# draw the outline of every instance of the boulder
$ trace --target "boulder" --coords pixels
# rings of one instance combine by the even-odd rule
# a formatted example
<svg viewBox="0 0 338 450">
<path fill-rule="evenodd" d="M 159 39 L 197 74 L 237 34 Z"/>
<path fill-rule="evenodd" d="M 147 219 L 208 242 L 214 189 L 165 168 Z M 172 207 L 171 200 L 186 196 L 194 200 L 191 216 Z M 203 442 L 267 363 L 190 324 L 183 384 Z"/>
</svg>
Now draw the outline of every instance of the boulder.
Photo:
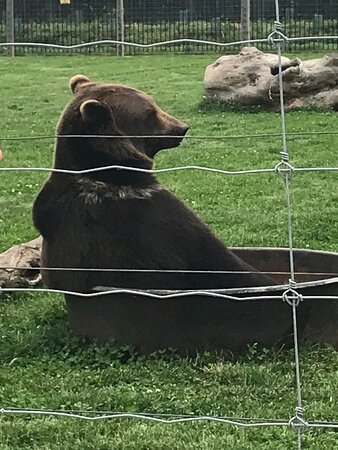
<svg viewBox="0 0 338 450">
<path fill-rule="evenodd" d="M 222 56 L 206 68 L 204 79 L 204 83 L 206 98 L 212 99 L 218 102 L 233 103 L 248 106 L 259 106 L 269 110 L 278 110 L 280 105 L 278 75 L 278 59 L 277 54 L 265 53 L 254 47 L 244 47 L 239 54 Z M 304 61 L 282 57 L 283 83 L 285 104 L 286 110 L 304 107 L 315 107 L 338 110 L 338 54 L 331 54 L 319 59 Z"/>
</svg>

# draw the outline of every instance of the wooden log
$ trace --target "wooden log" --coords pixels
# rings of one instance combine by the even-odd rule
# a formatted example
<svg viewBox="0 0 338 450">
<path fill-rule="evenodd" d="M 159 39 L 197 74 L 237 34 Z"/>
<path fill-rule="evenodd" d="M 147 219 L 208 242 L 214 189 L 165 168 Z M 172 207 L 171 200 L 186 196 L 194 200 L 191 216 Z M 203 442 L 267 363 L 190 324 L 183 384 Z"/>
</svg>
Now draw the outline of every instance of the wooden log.
<svg viewBox="0 0 338 450">
<path fill-rule="evenodd" d="M 241 0 L 241 40 L 245 41 L 246 40 L 250 40 L 251 36 L 250 23 L 250 0 Z"/>
<path fill-rule="evenodd" d="M 39 270 L 33 270 L 33 268 L 38 268 L 40 265 L 40 258 L 42 242 L 42 236 L 26 243 L 17 245 L 0 254 L 0 287 L 30 287 L 37 286 L 41 281 L 41 276 Z M 18 267 L 27 267 L 27 270 L 15 269 Z"/>
<path fill-rule="evenodd" d="M 14 17 L 14 0 L 7 0 L 6 3 L 6 42 L 10 43 L 14 43 L 15 36 Z M 8 47 L 7 48 L 7 55 L 13 57 L 15 56 L 15 48 L 14 46 L 10 46 Z"/>
<path fill-rule="evenodd" d="M 124 40 L 124 1 L 122 0 L 117 0 L 116 5 L 116 25 L 117 34 L 116 36 L 117 40 L 123 42 Z M 125 49 L 123 44 L 118 44 L 117 47 L 117 56 L 119 56 L 123 57 L 125 52 Z"/>
</svg>

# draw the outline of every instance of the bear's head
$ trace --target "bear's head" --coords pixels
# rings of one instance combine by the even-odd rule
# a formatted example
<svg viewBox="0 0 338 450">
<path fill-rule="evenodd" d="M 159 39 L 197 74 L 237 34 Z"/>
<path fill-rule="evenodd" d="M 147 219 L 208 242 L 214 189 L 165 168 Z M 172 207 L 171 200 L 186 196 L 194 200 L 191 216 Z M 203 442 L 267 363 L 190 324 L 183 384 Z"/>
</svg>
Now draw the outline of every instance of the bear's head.
<svg viewBox="0 0 338 450">
<path fill-rule="evenodd" d="M 158 151 L 175 147 L 179 145 L 187 131 L 188 127 L 185 123 L 162 110 L 149 95 L 143 92 L 125 85 L 94 83 L 82 74 L 70 78 L 70 88 L 75 97 L 66 108 L 58 128 L 58 134 L 80 134 L 82 127 L 86 130 L 90 129 L 93 134 L 108 133 L 110 126 L 112 127 L 110 131 L 115 135 L 118 130 L 122 136 L 155 136 L 151 138 L 132 138 L 131 141 L 137 149 L 152 159 Z M 81 116 L 82 124 L 77 124 L 73 116 Z M 171 136 L 178 136 L 177 140 Z"/>
<path fill-rule="evenodd" d="M 152 98 L 139 90 L 123 85 L 94 83 L 81 74 L 70 79 L 70 87 L 74 97 L 64 110 L 58 125 L 57 132 L 58 136 L 67 135 L 89 135 L 96 136 L 88 138 L 82 137 L 66 138 L 58 137 L 55 155 L 55 168 L 80 170 L 113 165 L 120 165 L 151 169 L 153 164 L 153 158 L 159 150 L 178 147 L 188 129 L 186 124 L 168 114 L 158 107 Z M 103 137 L 112 135 L 117 136 L 112 139 Z M 129 138 L 125 136 L 141 136 L 141 138 Z M 142 136 L 152 136 L 150 139 Z"/>
</svg>

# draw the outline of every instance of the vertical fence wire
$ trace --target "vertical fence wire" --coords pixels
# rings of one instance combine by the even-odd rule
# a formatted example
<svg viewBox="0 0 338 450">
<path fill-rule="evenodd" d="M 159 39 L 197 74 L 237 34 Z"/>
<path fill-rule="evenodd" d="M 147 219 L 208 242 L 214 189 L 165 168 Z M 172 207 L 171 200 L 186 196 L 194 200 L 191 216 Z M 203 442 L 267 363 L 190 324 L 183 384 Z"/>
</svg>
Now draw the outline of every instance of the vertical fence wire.
<svg viewBox="0 0 338 450">
<path fill-rule="evenodd" d="M 274 38 L 280 38 L 275 40 L 278 56 L 278 73 L 280 101 L 280 108 L 282 135 L 282 150 L 281 155 L 282 157 L 281 166 L 290 169 L 283 174 L 287 206 L 288 222 L 289 260 L 290 268 L 289 294 L 287 291 L 284 297 L 288 304 L 292 306 L 292 315 L 294 339 L 295 367 L 296 386 L 297 396 L 296 416 L 289 422 L 297 434 L 297 442 L 298 450 L 302 449 L 302 432 L 306 424 L 303 418 L 301 382 L 298 338 L 297 321 L 297 308 L 301 302 L 301 297 L 296 290 L 294 263 L 293 238 L 292 210 L 291 197 L 291 183 L 293 168 L 289 162 L 289 154 L 287 146 L 284 95 L 282 60 L 282 42 L 286 41 L 283 31 L 283 27 L 280 21 L 280 9 L 279 0 L 275 0 L 275 8 L 276 16 Z"/>
</svg>

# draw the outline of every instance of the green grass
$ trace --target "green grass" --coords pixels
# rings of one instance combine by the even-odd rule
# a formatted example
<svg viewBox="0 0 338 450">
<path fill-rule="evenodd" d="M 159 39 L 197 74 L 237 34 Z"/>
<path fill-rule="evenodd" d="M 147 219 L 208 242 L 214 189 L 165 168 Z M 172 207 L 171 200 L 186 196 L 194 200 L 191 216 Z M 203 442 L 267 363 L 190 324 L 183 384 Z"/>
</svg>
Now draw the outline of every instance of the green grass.
<svg viewBox="0 0 338 450">
<path fill-rule="evenodd" d="M 289 418 L 294 414 L 295 398 L 293 355 L 291 351 L 257 351 L 254 347 L 236 364 L 221 355 L 203 354 L 194 359 L 182 358 L 170 352 L 147 357 L 139 356 L 131 349 L 113 344 L 103 346 L 84 342 L 72 336 L 68 326 L 63 299 L 59 296 L 31 294 L 2 298 L 0 304 L 1 337 L 0 354 L 0 406 L 191 414 L 213 414 L 241 417 Z M 190 124 L 190 135 L 228 135 L 274 133 L 281 131 L 279 114 L 238 110 L 216 110 L 203 102 L 203 73 L 206 65 L 214 61 L 214 55 L 203 56 L 151 56 L 118 58 L 104 57 L 28 57 L 11 60 L 2 57 L 0 68 L 2 106 L 0 112 L 1 136 L 21 136 L 53 134 L 58 117 L 69 98 L 68 79 L 76 73 L 83 73 L 96 80 L 127 83 L 150 93 L 164 109 Z M 129 420 L 90 423 L 66 419 L 13 416 L 3 416 L 0 420 L 0 449 L 101 449 L 278 449 L 295 448 L 295 434 L 289 429 L 264 429 L 242 430 L 226 425 L 199 423 L 166 426 Z M 198 172 L 179 172 L 160 176 L 161 181 L 199 214 L 227 244 L 237 246 L 287 246 L 287 220 L 283 184 L 275 175 L 224 176 Z M 337 216 L 337 175 L 331 174 L 295 175 L 292 187 L 295 246 L 338 251 Z M 161 153 L 156 160 L 156 168 L 192 164 L 232 169 L 273 167 L 280 159 L 281 142 L 279 138 L 219 141 L 186 141 L 181 147 Z M 1 232 L 0 251 L 38 235 L 31 224 L 31 205 L 47 175 L 39 173 L 0 173 L 0 220 Z M 304 404 L 307 419 L 335 420 L 338 415 L 338 356 L 332 349 L 301 348 Z M 300 166 L 336 166 L 338 136 L 314 136 L 288 139 L 292 165 Z M 4 141 L 0 143 L 4 156 L 1 166 L 52 166 L 53 140 L 40 141 Z M 336 113 L 316 111 L 296 111 L 286 115 L 287 131 L 336 131 L 338 120 Z M 331 432 L 309 431 L 304 437 L 304 448 L 337 449 L 337 435 Z"/>
</svg>

